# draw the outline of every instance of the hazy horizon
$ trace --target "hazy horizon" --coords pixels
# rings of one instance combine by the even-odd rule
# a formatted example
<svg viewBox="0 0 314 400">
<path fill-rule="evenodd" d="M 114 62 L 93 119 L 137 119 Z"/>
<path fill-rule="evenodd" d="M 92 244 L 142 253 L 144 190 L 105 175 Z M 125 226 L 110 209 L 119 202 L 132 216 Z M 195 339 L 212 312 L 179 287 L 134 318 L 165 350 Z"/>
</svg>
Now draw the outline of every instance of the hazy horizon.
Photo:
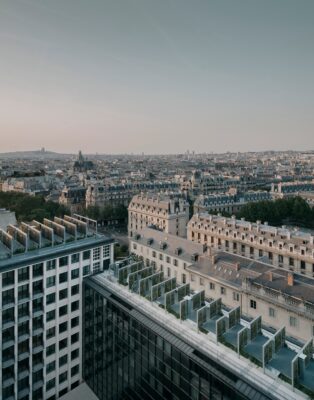
<svg viewBox="0 0 314 400">
<path fill-rule="evenodd" d="M 41 148 L 62 153 L 77 153 L 78 149 L 91 154 L 176 154 L 190 151 L 211 153 L 282 150 L 308 150 L 314 147 L 314 1 L 308 0 L 196 0 L 192 2 L 188 0 L 65 0 L 0 0 L 0 122 L 1 152 L 36 150 Z"/>
</svg>

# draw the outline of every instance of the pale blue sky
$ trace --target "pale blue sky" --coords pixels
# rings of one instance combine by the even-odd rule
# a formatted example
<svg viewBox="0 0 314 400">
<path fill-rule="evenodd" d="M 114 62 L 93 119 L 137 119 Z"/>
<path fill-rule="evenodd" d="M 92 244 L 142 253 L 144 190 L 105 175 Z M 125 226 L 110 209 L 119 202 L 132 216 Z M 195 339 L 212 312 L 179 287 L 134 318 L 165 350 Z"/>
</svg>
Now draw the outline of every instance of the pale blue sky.
<svg viewBox="0 0 314 400">
<path fill-rule="evenodd" d="M 273 149 L 314 149 L 314 0 L 0 0 L 0 152 L 44 147 L 58 151 L 76 151 L 80 148 L 85 152 L 116 153 L 132 152 L 159 153 L 183 152 L 188 149 L 198 151 L 239 151 Z"/>
</svg>

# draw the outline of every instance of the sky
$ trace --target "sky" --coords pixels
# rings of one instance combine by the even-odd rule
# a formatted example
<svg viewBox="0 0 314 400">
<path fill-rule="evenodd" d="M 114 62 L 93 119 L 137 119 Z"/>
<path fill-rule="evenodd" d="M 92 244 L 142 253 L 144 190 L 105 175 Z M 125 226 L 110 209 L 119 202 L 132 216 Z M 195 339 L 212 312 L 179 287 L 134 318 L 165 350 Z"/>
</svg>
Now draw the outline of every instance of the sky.
<svg viewBox="0 0 314 400">
<path fill-rule="evenodd" d="M 86 153 L 179 153 L 187 151 L 208 152 L 275 150 L 314 150 L 314 0 L 38 0 L 0 0 L 0 152 L 45 148 L 49 150 L 61 152 L 75 152 L 79 149 Z"/>
</svg>

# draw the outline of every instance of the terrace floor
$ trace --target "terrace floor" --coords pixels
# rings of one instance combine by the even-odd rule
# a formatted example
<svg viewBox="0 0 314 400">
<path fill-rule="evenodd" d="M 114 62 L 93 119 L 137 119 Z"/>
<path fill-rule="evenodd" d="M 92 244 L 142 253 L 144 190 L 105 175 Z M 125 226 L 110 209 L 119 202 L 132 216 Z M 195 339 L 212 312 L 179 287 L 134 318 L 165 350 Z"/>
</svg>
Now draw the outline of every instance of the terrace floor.
<svg viewBox="0 0 314 400">
<path fill-rule="evenodd" d="M 216 321 L 221 318 L 222 314 L 219 314 L 215 315 L 210 319 L 202 324 L 201 327 L 207 331 L 216 334 Z"/>
<path fill-rule="evenodd" d="M 237 348 L 237 342 L 238 332 L 243 329 L 243 325 L 240 324 L 236 324 L 231 328 L 226 331 L 223 335 L 223 336 L 227 343 L 228 343 Z"/>
<path fill-rule="evenodd" d="M 301 380 L 300 378 L 300 383 L 307 388 L 314 391 L 314 361 L 312 360 L 311 360 L 307 368 L 305 369 L 303 378 Z"/>
<path fill-rule="evenodd" d="M 255 338 L 244 347 L 245 352 L 247 353 L 256 359 L 261 362 L 263 361 L 263 346 L 269 339 L 261 334 L 258 334 Z"/>
<path fill-rule="evenodd" d="M 282 347 L 278 352 L 273 354 L 273 358 L 271 359 L 267 365 L 277 370 L 285 376 L 291 379 L 291 363 L 296 354 L 295 352 L 286 347 Z"/>
</svg>

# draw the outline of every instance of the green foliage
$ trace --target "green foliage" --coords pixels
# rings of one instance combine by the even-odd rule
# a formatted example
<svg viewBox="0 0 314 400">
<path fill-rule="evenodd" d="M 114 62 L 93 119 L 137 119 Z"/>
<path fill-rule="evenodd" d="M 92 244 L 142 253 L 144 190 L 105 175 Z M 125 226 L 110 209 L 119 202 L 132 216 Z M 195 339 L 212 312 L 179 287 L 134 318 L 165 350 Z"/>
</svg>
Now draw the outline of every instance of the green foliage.
<svg viewBox="0 0 314 400">
<path fill-rule="evenodd" d="M 300 197 L 293 197 L 285 199 L 278 199 L 274 201 L 262 201 L 253 203 L 249 203 L 242 208 L 236 216 L 239 218 L 244 217 L 246 220 L 254 222 L 257 220 L 266 221 L 271 225 L 279 226 L 283 224 L 289 224 L 296 225 L 307 228 L 314 228 L 314 211 L 305 200 Z"/>
<path fill-rule="evenodd" d="M 30 221 L 34 219 L 40 222 L 45 218 L 52 218 L 55 216 L 61 217 L 65 214 L 69 212 L 65 206 L 50 201 L 46 201 L 43 196 L 32 196 L 27 194 L 14 192 L 0 192 L 0 208 L 6 208 L 12 211 L 15 211 L 18 221 Z"/>
<path fill-rule="evenodd" d="M 86 216 L 93 219 L 98 220 L 104 220 L 127 219 L 128 213 L 127 207 L 120 205 L 114 206 L 108 205 L 104 207 L 92 206 L 88 207 L 86 211 Z"/>
<path fill-rule="evenodd" d="M 120 258 L 124 258 L 128 256 L 129 256 L 128 246 L 124 245 L 121 246 L 121 245 L 117 243 L 114 247 L 114 258 L 116 259 Z"/>
</svg>

